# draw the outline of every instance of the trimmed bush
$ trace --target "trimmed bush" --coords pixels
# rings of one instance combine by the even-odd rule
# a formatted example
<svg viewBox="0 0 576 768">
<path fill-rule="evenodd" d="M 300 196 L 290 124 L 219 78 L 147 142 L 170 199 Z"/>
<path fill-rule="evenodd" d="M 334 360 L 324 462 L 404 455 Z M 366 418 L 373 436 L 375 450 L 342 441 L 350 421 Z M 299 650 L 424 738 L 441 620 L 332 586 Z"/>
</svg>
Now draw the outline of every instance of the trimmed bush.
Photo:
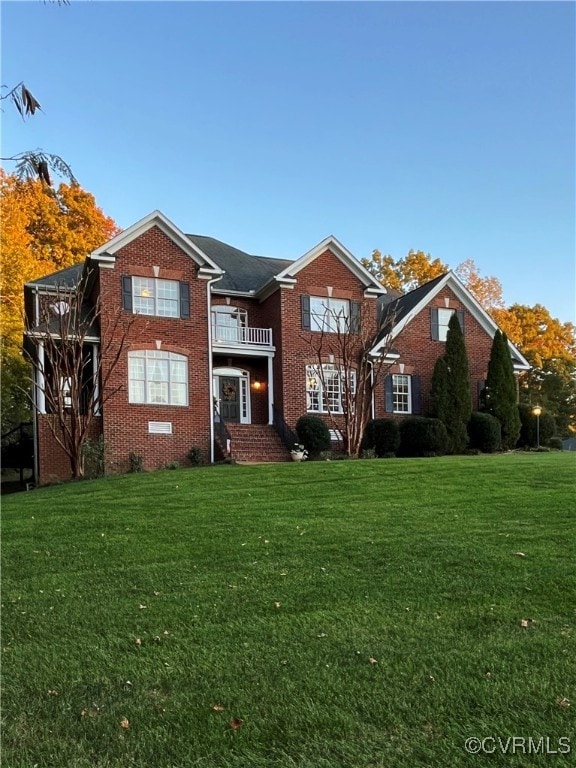
<svg viewBox="0 0 576 768">
<path fill-rule="evenodd" d="M 318 417 L 312 416 L 301 416 L 296 425 L 296 430 L 300 443 L 302 443 L 307 451 L 310 459 L 318 458 L 322 451 L 326 451 L 331 449 L 331 441 L 329 428 L 323 420 Z"/>
<path fill-rule="evenodd" d="M 488 368 L 485 390 L 486 410 L 500 420 L 502 432 L 502 447 L 506 450 L 512 450 L 516 446 L 520 433 L 521 425 L 518 413 L 516 383 L 512 360 L 506 335 L 497 329 L 493 341 Z"/>
<path fill-rule="evenodd" d="M 495 417 L 487 413 L 481 412 L 472 412 L 468 427 L 468 432 L 470 440 L 470 447 L 479 450 L 484 453 L 492 453 L 501 449 L 501 426 L 499 420 Z"/>
<path fill-rule="evenodd" d="M 562 451 L 563 449 L 563 443 L 561 438 L 557 437 L 551 437 L 548 442 L 548 446 L 553 450 L 558 450 Z"/>
<path fill-rule="evenodd" d="M 400 444 L 400 433 L 398 423 L 392 419 L 386 418 L 371 420 L 367 425 L 362 445 L 363 450 L 368 450 L 373 449 L 378 458 L 387 457 L 396 453 Z"/>
<path fill-rule="evenodd" d="M 204 464 L 204 456 L 203 452 L 201 448 L 197 446 L 193 446 L 188 452 L 187 457 L 189 461 L 192 466 L 199 466 Z"/>
<path fill-rule="evenodd" d="M 445 426 L 440 419 L 420 417 L 411 417 L 403 420 L 400 424 L 400 446 L 397 454 L 404 457 L 437 456 L 446 454 L 449 443 L 448 434 Z"/>
<path fill-rule="evenodd" d="M 532 412 L 533 406 L 526 404 L 520 404 L 518 407 L 521 425 L 520 435 L 518 442 L 518 447 L 536 447 L 537 443 L 537 418 Z M 539 418 L 540 446 L 549 444 L 550 439 L 556 435 L 556 424 L 552 415 L 548 411 L 543 411 Z"/>
</svg>

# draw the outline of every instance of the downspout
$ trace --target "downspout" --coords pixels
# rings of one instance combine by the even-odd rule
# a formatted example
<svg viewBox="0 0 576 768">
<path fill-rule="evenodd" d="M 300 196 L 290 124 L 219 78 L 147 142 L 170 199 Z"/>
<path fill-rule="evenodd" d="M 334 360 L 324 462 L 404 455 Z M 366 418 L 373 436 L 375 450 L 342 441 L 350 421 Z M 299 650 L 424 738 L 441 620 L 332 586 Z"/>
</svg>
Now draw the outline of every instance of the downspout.
<svg viewBox="0 0 576 768">
<path fill-rule="evenodd" d="M 34 453 L 33 458 L 34 484 L 37 485 L 39 481 L 39 446 L 38 423 L 38 399 L 37 395 L 38 377 L 37 367 L 34 363 L 32 366 L 32 374 L 33 378 L 32 385 L 32 405 L 33 417 L 32 421 L 33 431 L 33 439 Z M 39 296 L 38 287 L 34 287 L 34 315 L 33 319 L 35 328 L 39 323 Z"/>
<path fill-rule="evenodd" d="M 222 279 L 223 275 L 207 280 L 207 315 L 208 337 L 208 356 L 209 384 L 210 432 L 210 463 L 214 464 L 214 403 L 213 380 L 213 363 L 211 309 L 211 288 L 212 284 Z"/>
</svg>

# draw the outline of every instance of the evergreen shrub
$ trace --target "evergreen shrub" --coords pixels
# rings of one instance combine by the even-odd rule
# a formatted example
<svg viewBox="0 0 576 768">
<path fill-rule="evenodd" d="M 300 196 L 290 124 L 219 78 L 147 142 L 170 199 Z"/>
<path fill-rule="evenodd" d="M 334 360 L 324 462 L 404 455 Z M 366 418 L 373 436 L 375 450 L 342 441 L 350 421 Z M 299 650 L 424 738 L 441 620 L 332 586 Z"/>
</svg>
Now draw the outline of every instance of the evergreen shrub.
<svg viewBox="0 0 576 768">
<path fill-rule="evenodd" d="M 373 419 L 367 424 L 362 445 L 363 450 L 373 449 L 378 458 L 388 457 L 396 453 L 400 445 L 400 430 L 397 422 L 389 418 Z"/>
<path fill-rule="evenodd" d="M 403 420 L 400 424 L 400 443 L 398 455 L 406 457 L 433 456 L 443 455 L 447 452 L 449 443 L 448 435 L 445 425 L 439 419 L 422 417 L 411 417 Z"/>
<path fill-rule="evenodd" d="M 470 447 L 478 449 L 484 453 L 492 453 L 501 449 L 501 426 L 499 420 L 495 417 L 487 413 L 481 412 L 472 412 L 468 427 L 468 431 L 470 442 Z"/>
<path fill-rule="evenodd" d="M 296 430 L 299 440 L 308 452 L 308 459 L 317 459 L 323 451 L 331 450 L 331 441 L 329 428 L 323 420 L 319 417 L 307 415 L 300 417 L 296 425 Z"/>
</svg>

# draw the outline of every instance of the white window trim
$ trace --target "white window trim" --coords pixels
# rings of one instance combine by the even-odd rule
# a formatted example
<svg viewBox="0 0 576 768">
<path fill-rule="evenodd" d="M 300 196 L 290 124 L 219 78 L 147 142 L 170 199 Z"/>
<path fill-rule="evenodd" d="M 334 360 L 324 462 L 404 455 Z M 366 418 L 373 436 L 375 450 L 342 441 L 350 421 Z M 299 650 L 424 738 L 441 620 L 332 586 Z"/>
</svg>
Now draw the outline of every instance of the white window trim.
<svg viewBox="0 0 576 768">
<path fill-rule="evenodd" d="M 339 415 L 344 414 L 343 399 L 343 389 L 342 384 L 344 373 L 342 367 L 334 364 L 322 364 L 323 373 L 320 374 L 318 365 L 306 365 L 306 381 L 307 413 L 316 414 L 314 413 L 326 414 L 330 413 Z M 339 379 L 340 383 L 338 397 L 338 408 L 330 408 L 326 407 L 326 398 L 324 394 L 324 385 L 327 375 L 331 375 L 335 373 L 339 373 Z M 311 404 L 310 392 L 318 395 L 319 409 L 309 407 Z M 350 371 L 352 392 L 355 392 L 356 386 L 356 371 Z M 317 384 L 313 387 L 311 382 L 314 378 Z"/>
<path fill-rule="evenodd" d="M 150 316 L 172 318 L 180 318 L 180 286 L 179 281 L 148 277 L 132 276 L 132 297 L 134 312 L 141 315 Z M 158 312 L 159 288 L 160 284 L 164 284 L 168 283 L 176 286 L 176 299 L 168 299 L 175 303 L 176 310 L 175 314 L 161 314 Z M 153 295 L 145 298 L 153 299 L 154 305 L 154 311 L 150 312 L 144 311 L 140 308 L 135 308 L 139 298 L 142 298 L 142 294 L 136 292 L 136 285 L 138 280 L 146 280 L 154 283 Z"/>
<path fill-rule="evenodd" d="M 393 413 L 401 415 L 408 415 L 412 414 L 412 376 L 407 374 L 392 374 L 392 391 Z M 401 410 L 394 408 L 396 401 L 396 399 L 399 394 L 403 396 L 407 395 L 407 410 Z M 407 380 L 407 393 L 404 392 L 400 393 L 397 390 L 397 378 L 402 378 Z"/>
<path fill-rule="evenodd" d="M 446 308 L 438 308 L 438 340 L 442 342 L 446 342 L 448 330 L 449 323 L 452 317 L 456 311 L 455 309 Z M 445 322 L 441 322 L 441 318 L 445 317 L 447 318 Z"/>
<path fill-rule="evenodd" d="M 176 353 L 152 350 L 133 350 L 128 353 L 128 397 L 129 403 L 137 405 L 151 405 L 161 407 L 184 407 L 188 406 L 188 391 L 189 387 L 188 360 L 186 356 Z M 168 398 L 168 402 L 162 403 L 149 400 L 148 395 L 149 389 L 148 385 L 150 380 L 149 375 L 149 364 L 159 360 L 168 362 L 168 380 L 157 382 L 163 384 L 167 384 Z M 172 382 L 171 377 L 171 362 L 179 362 L 184 363 L 185 369 L 185 382 Z M 130 361 L 135 359 L 140 359 L 144 360 L 144 379 L 131 379 Z M 172 384 L 183 384 L 185 388 L 185 402 L 179 403 L 172 403 Z M 132 399 L 131 386 L 132 381 L 144 382 L 144 400 L 140 400 Z"/>
<path fill-rule="evenodd" d="M 350 300 L 328 297 L 310 296 L 310 330 L 314 332 L 336 333 L 339 331 L 342 333 L 348 332 L 350 326 L 351 310 Z M 322 314 L 313 308 L 315 303 L 319 303 L 322 310 Z M 332 305 L 336 305 L 341 308 L 337 311 L 332 309 Z"/>
</svg>

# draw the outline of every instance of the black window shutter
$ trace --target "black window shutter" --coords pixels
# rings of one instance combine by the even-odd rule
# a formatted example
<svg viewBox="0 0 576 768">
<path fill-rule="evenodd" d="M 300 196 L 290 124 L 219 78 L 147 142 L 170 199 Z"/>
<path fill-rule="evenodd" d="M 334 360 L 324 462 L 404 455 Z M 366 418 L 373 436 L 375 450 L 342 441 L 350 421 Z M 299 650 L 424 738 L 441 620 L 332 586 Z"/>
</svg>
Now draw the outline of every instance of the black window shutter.
<svg viewBox="0 0 576 768">
<path fill-rule="evenodd" d="M 384 382 L 385 390 L 385 410 L 388 414 L 393 412 L 393 376 L 389 373 L 385 378 Z"/>
<path fill-rule="evenodd" d="M 305 330 L 310 330 L 311 328 L 310 298 L 310 296 L 306 295 L 301 295 L 301 308 L 302 328 Z"/>
<path fill-rule="evenodd" d="M 456 315 L 458 320 L 463 334 L 464 334 L 464 311 L 460 310 L 456 310 Z"/>
<path fill-rule="evenodd" d="M 411 378 L 411 388 L 412 410 L 412 414 L 422 414 L 421 384 L 421 378 L 417 375 L 413 375 Z"/>
<path fill-rule="evenodd" d="M 351 333 L 357 334 L 360 332 L 361 314 L 361 307 L 360 302 L 355 301 L 351 301 L 350 308 L 350 327 Z"/>
<path fill-rule="evenodd" d="M 189 284 L 186 282 L 180 282 L 180 317 L 186 319 L 190 318 L 190 293 Z"/>
<path fill-rule="evenodd" d="M 431 336 L 432 340 L 439 340 L 439 330 L 438 309 L 433 307 L 431 310 Z"/>
<path fill-rule="evenodd" d="M 129 312 L 133 312 L 132 285 L 132 280 L 131 276 L 122 276 L 122 303 L 123 309 Z"/>
</svg>

